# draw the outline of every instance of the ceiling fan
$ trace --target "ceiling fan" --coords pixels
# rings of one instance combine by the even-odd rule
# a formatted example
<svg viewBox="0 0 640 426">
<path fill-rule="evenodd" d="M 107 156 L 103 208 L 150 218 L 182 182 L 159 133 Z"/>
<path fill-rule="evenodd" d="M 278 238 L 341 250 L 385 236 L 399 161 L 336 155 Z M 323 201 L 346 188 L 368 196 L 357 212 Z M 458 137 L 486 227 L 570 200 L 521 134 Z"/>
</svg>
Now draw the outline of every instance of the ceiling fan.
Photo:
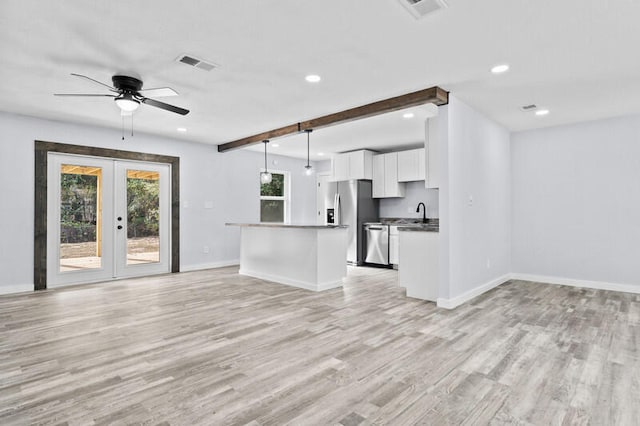
<svg viewBox="0 0 640 426">
<path fill-rule="evenodd" d="M 185 109 L 149 98 L 148 96 L 156 97 L 169 96 L 175 96 L 179 94 L 169 87 L 148 89 L 142 89 L 143 82 L 136 78 L 123 75 L 114 75 L 112 78 L 113 86 L 101 82 L 83 75 L 72 73 L 71 75 L 85 79 L 107 88 L 113 94 L 54 94 L 54 96 L 98 97 L 112 97 L 123 113 L 131 113 L 137 109 L 142 103 L 179 114 L 184 115 L 188 114 L 189 110 Z"/>
</svg>

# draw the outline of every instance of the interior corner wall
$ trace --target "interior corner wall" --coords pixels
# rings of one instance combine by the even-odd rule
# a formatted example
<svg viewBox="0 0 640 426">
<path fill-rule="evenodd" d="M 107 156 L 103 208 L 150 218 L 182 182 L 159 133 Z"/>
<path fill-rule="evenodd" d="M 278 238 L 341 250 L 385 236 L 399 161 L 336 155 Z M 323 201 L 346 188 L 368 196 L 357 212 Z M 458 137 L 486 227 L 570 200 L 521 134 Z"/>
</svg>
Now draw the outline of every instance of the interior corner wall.
<svg viewBox="0 0 640 426">
<path fill-rule="evenodd" d="M 218 154 L 216 146 L 183 141 L 140 133 L 123 141 L 118 130 L 46 120 L 0 112 L 0 192 L 2 199 L 0 206 L 0 294 L 33 290 L 34 162 L 34 140 L 39 140 L 133 151 L 180 157 L 180 230 L 181 270 L 203 269 L 236 262 L 239 258 L 239 228 L 225 226 L 225 222 L 259 222 L 259 171 L 263 164 L 263 153 L 241 150 Z M 305 161 L 270 154 L 270 167 L 291 172 L 291 223 L 314 223 L 316 199 L 315 179 L 304 176 L 302 172 Z M 213 208 L 205 208 L 205 203 L 213 201 Z M 209 253 L 204 253 L 204 246 L 209 247 Z"/>
<path fill-rule="evenodd" d="M 610 284 L 623 284 L 632 292 L 634 286 L 640 292 L 640 263 L 638 257 L 638 245 L 640 241 L 640 115 L 636 115 L 515 133 L 512 137 L 513 193 L 513 220 L 512 225 L 513 273 L 528 275 L 552 282 L 571 280 Z"/>
<path fill-rule="evenodd" d="M 452 299 L 488 286 L 511 273 L 511 163 L 509 131 L 458 100 L 451 95 L 447 112 L 448 119 L 447 158 L 442 158 L 446 163 L 446 182 L 442 182 L 440 205 L 444 233 L 441 237 L 448 245 L 448 298 Z M 442 200 L 443 192 L 448 199 Z"/>
</svg>

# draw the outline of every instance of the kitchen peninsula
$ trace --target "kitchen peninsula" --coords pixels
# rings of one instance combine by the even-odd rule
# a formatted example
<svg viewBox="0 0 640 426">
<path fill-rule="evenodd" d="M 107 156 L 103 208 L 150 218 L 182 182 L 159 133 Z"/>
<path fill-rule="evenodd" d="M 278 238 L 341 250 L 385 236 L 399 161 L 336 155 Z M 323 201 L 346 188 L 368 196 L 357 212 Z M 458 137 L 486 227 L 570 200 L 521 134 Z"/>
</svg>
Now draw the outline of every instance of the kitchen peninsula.
<svg viewBox="0 0 640 426">
<path fill-rule="evenodd" d="M 239 226 L 241 230 L 240 259 L 240 274 L 314 291 L 320 291 L 340 287 L 347 272 L 346 262 L 347 254 L 347 226 L 298 225 L 276 224 L 227 223 L 226 226 Z"/>
</svg>

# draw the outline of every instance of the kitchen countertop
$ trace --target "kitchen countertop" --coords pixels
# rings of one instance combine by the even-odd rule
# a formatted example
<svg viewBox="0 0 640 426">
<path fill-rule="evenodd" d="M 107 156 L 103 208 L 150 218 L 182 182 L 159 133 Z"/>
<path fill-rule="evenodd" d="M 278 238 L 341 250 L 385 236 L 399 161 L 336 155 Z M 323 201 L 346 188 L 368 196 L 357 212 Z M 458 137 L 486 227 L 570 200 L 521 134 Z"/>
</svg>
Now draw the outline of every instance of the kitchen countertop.
<svg viewBox="0 0 640 426">
<path fill-rule="evenodd" d="M 345 225 L 340 225 L 336 226 L 332 225 L 303 225 L 293 224 L 271 223 L 225 223 L 226 226 L 254 227 L 261 227 L 284 228 L 312 229 L 343 229 L 349 227 Z"/>
<path fill-rule="evenodd" d="M 439 228 L 440 227 L 427 224 L 421 225 L 423 224 L 418 224 L 420 225 L 414 225 L 398 226 L 398 231 L 401 232 L 439 232 Z"/>
<path fill-rule="evenodd" d="M 381 218 L 380 220 L 382 224 L 398 227 L 398 231 L 408 232 L 439 232 L 439 218 L 428 218 L 428 223 L 423 223 L 421 219 L 409 218 Z"/>
</svg>

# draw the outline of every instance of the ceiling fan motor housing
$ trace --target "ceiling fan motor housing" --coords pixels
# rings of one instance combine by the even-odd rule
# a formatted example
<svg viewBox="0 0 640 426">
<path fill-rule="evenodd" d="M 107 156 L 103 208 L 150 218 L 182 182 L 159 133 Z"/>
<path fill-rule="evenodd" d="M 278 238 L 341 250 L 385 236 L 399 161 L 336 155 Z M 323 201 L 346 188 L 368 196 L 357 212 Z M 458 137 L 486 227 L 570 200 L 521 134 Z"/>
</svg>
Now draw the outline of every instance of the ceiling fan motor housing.
<svg viewBox="0 0 640 426">
<path fill-rule="evenodd" d="M 118 75 L 112 76 L 112 81 L 115 88 L 122 92 L 127 92 L 136 93 L 142 89 L 143 82 L 140 80 L 133 77 Z"/>
</svg>

